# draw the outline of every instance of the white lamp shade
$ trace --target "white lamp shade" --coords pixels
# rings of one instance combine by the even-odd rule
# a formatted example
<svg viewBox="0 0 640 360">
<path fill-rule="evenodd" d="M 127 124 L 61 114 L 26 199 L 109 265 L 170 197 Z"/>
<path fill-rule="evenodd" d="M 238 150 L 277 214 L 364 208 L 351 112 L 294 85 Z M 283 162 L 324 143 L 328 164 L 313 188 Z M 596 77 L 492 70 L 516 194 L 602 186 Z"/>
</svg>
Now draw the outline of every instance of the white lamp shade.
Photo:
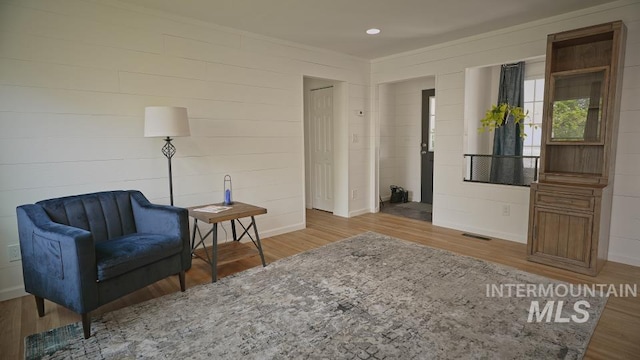
<svg viewBox="0 0 640 360">
<path fill-rule="evenodd" d="M 190 134 L 189 123 L 187 113 L 187 109 L 183 107 L 159 106 L 145 107 L 145 118 L 144 137 L 170 137 L 189 136 Z"/>
</svg>

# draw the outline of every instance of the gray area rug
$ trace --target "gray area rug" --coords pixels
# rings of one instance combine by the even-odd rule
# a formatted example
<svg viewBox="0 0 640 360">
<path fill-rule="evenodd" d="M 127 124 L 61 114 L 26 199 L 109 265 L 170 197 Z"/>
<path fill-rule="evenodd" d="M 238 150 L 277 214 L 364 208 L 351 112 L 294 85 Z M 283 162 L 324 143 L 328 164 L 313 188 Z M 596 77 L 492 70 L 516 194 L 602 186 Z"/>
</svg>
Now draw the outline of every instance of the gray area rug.
<svg viewBox="0 0 640 360">
<path fill-rule="evenodd" d="M 531 298 L 503 297 L 486 297 L 486 284 L 545 284 L 558 282 L 511 268 L 373 233 L 365 233 L 360 235 L 272 263 L 265 268 L 258 267 L 221 279 L 218 283 L 201 285 L 109 313 L 93 320 L 92 337 L 84 341 L 79 322 L 25 338 L 25 354 L 26 358 L 154 359 L 158 358 L 173 359 L 439 359 L 511 359 L 582 358 L 607 298 L 590 298 L 589 319 L 586 323 L 527 323 Z M 576 298 L 566 298 L 567 303 L 575 302 Z"/>
</svg>

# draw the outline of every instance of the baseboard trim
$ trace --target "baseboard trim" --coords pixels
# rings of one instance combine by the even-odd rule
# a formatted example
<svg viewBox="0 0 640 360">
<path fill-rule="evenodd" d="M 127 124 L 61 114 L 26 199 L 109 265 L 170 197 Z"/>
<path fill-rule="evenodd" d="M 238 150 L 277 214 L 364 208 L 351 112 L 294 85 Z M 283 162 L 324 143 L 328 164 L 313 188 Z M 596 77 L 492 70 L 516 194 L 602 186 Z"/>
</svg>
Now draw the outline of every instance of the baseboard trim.
<svg viewBox="0 0 640 360">
<path fill-rule="evenodd" d="M 17 298 L 29 295 L 24 289 L 24 285 L 22 285 L 10 288 L 0 291 L 0 301 L 3 301 Z"/>
<path fill-rule="evenodd" d="M 261 239 L 265 239 L 269 237 L 304 229 L 306 228 L 306 224 L 302 223 L 292 225 L 264 231 L 259 230 L 259 235 Z M 231 232 L 230 228 L 223 226 L 227 233 L 227 238 L 218 236 L 218 243 L 232 241 Z M 251 242 L 251 238 L 245 236 L 239 241 L 242 243 L 246 243 Z M 205 243 L 206 246 L 212 246 L 212 240 L 209 235 Z M 249 234 L 253 237 L 254 235 L 252 230 Z"/>
<path fill-rule="evenodd" d="M 305 229 L 306 225 L 303 223 L 298 223 L 300 224 L 296 224 L 282 227 L 265 231 L 259 231 L 259 234 L 261 238 L 266 238 L 299 230 Z"/>
<path fill-rule="evenodd" d="M 299 230 L 305 229 L 306 227 L 304 223 L 296 224 L 282 227 L 265 231 L 259 231 L 259 234 L 262 240 L 263 239 L 274 236 Z M 21 297 L 29 294 L 25 292 L 23 285 L 18 286 L 6 289 L 0 291 L 0 301 L 3 301 Z M 241 241 L 246 242 L 252 241 L 248 238 L 246 238 Z"/>
<path fill-rule="evenodd" d="M 353 217 L 369 213 L 371 212 L 370 209 L 366 208 L 365 208 L 358 210 L 354 211 L 350 211 L 349 213 L 349 217 Z"/>
<path fill-rule="evenodd" d="M 437 221 L 434 218 L 433 225 L 434 225 L 451 229 L 474 233 L 477 234 L 489 237 L 494 238 L 516 242 L 526 244 L 526 238 L 521 238 L 521 236 L 517 234 L 501 232 L 483 228 L 479 228 L 471 226 L 466 226 L 462 224 Z"/>
<path fill-rule="evenodd" d="M 608 256 L 608 261 L 625 264 L 628 265 L 640 267 L 640 259 L 628 257 L 629 256 L 619 255 L 609 253 Z"/>
<path fill-rule="evenodd" d="M 472 232 L 482 235 L 509 241 L 526 244 L 528 240 L 520 238 L 517 234 L 498 232 L 486 229 L 478 228 L 455 223 L 443 222 L 435 222 L 434 220 L 433 225 L 439 226 L 456 230 Z M 608 261 L 634 266 L 640 267 L 640 259 L 634 258 L 609 252 L 608 257 Z"/>
</svg>

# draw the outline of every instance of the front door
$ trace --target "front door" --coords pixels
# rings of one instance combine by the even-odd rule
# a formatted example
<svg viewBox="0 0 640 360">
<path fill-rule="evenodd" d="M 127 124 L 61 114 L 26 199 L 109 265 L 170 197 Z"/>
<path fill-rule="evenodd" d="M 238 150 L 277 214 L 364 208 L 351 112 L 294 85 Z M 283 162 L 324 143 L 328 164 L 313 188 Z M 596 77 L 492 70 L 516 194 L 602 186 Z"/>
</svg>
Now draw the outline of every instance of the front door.
<svg viewBox="0 0 640 360">
<path fill-rule="evenodd" d="M 435 120 L 435 89 L 422 90 L 422 130 L 421 155 L 421 203 L 433 204 L 433 183 L 434 161 L 434 152 Z"/>
<path fill-rule="evenodd" d="M 311 90 L 310 99 L 310 138 L 311 158 L 312 166 L 310 170 L 312 195 L 312 207 L 316 209 L 332 212 L 334 207 L 333 194 L 333 88 L 329 87 L 315 90 Z"/>
</svg>

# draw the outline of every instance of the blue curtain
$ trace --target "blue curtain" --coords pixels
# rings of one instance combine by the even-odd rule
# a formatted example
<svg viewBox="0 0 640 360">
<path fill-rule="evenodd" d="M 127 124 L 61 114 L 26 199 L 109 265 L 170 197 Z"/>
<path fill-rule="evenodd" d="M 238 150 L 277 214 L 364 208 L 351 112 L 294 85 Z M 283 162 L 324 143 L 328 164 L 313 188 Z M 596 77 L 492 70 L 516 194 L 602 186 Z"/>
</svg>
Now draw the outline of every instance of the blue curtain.
<svg viewBox="0 0 640 360">
<path fill-rule="evenodd" d="M 519 125 L 514 124 L 513 120 L 510 116 L 501 127 L 496 128 L 494 135 L 493 156 L 491 167 L 490 182 L 494 183 L 524 185 L 523 170 L 523 158 L 501 157 L 500 156 L 523 156 L 523 138 L 521 137 Z M 500 81 L 498 99 L 497 104 L 507 103 L 512 106 L 524 107 L 524 61 L 512 64 L 505 64 L 501 66 Z"/>
</svg>

